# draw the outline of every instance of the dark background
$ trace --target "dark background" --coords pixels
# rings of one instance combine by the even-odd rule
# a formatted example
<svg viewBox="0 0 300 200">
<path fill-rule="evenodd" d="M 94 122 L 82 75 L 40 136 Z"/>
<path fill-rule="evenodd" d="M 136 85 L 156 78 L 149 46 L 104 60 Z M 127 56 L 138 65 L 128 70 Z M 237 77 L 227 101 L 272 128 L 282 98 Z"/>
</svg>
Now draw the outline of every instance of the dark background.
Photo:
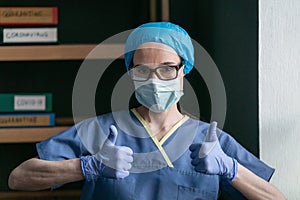
<svg viewBox="0 0 300 200">
<path fill-rule="evenodd" d="M 250 151 L 258 156 L 259 149 L 258 132 L 258 40 L 257 36 L 258 28 L 258 2 L 254 0 L 192 0 L 188 1 L 172 0 L 170 4 L 170 21 L 178 24 L 188 31 L 191 37 L 204 47 L 218 67 L 224 82 L 227 96 L 227 112 L 224 130 L 228 132 L 239 142 Z M 131 29 L 141 24 L 149 21 L 149 2 L 139 0 L 125 1 L 121 0 L 101 1 L 97 0 L 83 1 L 75 0 L 71 1 L 47 0 L 42 1 L 26 0 L 1 0 L 0 6 L 58 6 L 58 37 L 61 44 L 87 43 L 98 44 L 107 38 L 123 31 Z M 82 62 L 81 60 L 70 61 L 48 61 L 0 62 L 0 92 L 53 92 L 53 103 L 54 111 L 58 117 L 72 115 L 71 106 L 72 89 L 76 74 Z M 0 144 L 0 191 L 8 191 L 7 180 L 9 172 L 22 161 L 36 155 L 35 144 Z M 98 86 L 96 97 L 96 105 L 97 113 L 101 114 L 110 111 L 110 98 L 113 87 L 120 76 L 125 72 L 123 59 L 115 60 L 106 71 Z M 210 100 L 206 85 L 195 69 L 187 77 L 195 90 L 199 101 L 202 119 L 209 121 L 210 117 Z M 157 1 L 158 21 L 160 18 L 160 1 Z M 101 66 L 102 60 L 92 61 Z"/>
</svg>

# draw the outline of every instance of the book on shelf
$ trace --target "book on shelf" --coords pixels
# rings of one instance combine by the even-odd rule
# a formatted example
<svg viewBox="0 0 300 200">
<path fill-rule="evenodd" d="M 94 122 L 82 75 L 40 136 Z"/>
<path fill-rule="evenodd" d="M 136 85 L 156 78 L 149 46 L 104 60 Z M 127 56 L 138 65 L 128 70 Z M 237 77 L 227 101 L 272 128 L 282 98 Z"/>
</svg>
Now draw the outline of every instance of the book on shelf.
<svg viewBox="0 0 300 200">
<path fill-rule="evenodd" d="M 43 25 L 57 25 L 58 23 L 58 11 L 57 7 L 18 7 L 14 6 L 10 7 L 2 7 L 4 6 L 0 7 L 0 26 L 22 26 Z"/>
<path fill-rule="evenodd" d="M 44 43 L 42 44 L 49 43 L 57 43 L 58 41 L 57 32 L 57 28 L 55 27 L 41 27 L 35 28 L 37 27 L 23 28 L 1 28 L 0 26 L 0 44 L 29 44 Z"/>
<path fill-rule="evenodd" d="M 52 93 L 0 93 L 0 112 L 8 112 L 6 113 L 15 112 L 52 112 Z"/>
<path fill-rule="evenodd" d="M 6 113 L 4 114 L 0 114 L 0 128 L 4 128 L 13 127 L 13 128 L 20 127 L 44 127 L 55 126 L 55 114 L 53 113 Z"/>
</svg>

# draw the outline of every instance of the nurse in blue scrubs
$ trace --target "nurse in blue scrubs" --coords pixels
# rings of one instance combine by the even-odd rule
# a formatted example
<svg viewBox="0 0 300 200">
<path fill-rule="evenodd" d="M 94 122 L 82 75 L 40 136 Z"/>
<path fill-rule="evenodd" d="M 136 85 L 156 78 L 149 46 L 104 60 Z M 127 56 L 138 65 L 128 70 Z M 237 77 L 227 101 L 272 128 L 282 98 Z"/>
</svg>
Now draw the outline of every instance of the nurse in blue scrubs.
<svg viewBox="0 0 300 200">
<path fill-rule="evenodd" d="M 178 103 L 183 94 L 183 77 L 190 72 L 194 63 L 194 52 L 192 42 L 186 31 L 179 26 L 168 22 L 150 22 L 142 25 L 132 31 L 127 40 L 124 53 L 125 63 L 128 73 L 134 84 L 136 100 L 142 105 L 130 110 L 118 111 L 102 115 L 82 121 L 65 131 L 37 144 L 38 158 L 33 158 L 26 161 L 13 170 L 9 178 L 9 185 L 11 189 L 32 191 L 50 188 L 55 189 L 66 183 L 85 180 L 82 192 L 81 199 L 132 199 L 145 200 L 168 199 L 203 199 L 207 200 L 218 199 L 221 190 L 225 191 L 235 199 L 285 199 L 281 192 L 269 182 L 274 170 L 261 161 L 245 149 L 228 134 L 217 128 L 217 122 L 207 123 L 181 113 Z"/>
</svg>

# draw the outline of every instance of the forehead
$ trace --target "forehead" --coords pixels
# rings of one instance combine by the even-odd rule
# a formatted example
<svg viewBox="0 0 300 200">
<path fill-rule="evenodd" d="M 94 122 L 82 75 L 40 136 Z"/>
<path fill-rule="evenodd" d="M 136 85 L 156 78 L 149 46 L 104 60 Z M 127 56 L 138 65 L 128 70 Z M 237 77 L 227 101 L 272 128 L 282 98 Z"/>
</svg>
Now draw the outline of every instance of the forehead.
<svg viewBox="0 0 300 200">
<path fill-rule="evenodd" d="M 154 42 L 148 42 L 141 44 L 137 49 L 137 50 L 146 49 L 156 49 L 171 52 L 169 53 L 173 53 L 177 54 L 175 50 L 169 46 L 162 43 Z"/>
<path fill-rule="evenodd" d="M 175 50 L 168 46 L 161 43 L 152 42 L 148 42 L 143 44 L 139 46 L 135 52 L 133 57 L 133 61 L 134 63 L 138 62 L 145 63 L 153 63 L 172 62 L 179 62 L 180 58 Z"/>
</svg>

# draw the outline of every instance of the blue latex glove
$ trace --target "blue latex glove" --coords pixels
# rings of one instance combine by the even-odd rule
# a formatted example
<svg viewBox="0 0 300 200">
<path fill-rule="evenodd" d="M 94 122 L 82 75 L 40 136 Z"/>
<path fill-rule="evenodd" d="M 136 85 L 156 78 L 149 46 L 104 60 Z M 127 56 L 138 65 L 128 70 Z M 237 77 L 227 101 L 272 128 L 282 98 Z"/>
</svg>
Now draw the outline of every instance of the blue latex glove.
<svg viewBox="0 0 300 200">
<path fill-rule="evenodd" d="M 116 179 L 120 178 L 121 179 L 127 177 L 131 168 L 131 164 L 133 161 L 133 152 L 131 148 L 124 146 L 116 146 L 115 144 L 117 137 L 118 133 L 116 128 L 113 124 L 110 127 L 110 134 L 107 139 L 104 143 L 102 148 L 97 154 L 90 156 L 83 156 L 80 158 L 82 171 L 84 176 L 87 181 L 91 180 L 96 179 L 100 177 L 114 178 Z"/>
<path fill-rule="evenodd" d="M 212 122 L 210 125 L 205 141 L 201 144 L 192 144 L 190 147 L 192 161 L 192 165 L 195 166 L 195 170 L 199 172 L 208 174 L 213 175 L 219 175 L 225 178 L 226 180 L 233 181 L 237 173 L 237 162 L 235 159 L 228 156 L 224 153 L 220 145 L 216 132 L 217 122 Z"/>
</svg>

